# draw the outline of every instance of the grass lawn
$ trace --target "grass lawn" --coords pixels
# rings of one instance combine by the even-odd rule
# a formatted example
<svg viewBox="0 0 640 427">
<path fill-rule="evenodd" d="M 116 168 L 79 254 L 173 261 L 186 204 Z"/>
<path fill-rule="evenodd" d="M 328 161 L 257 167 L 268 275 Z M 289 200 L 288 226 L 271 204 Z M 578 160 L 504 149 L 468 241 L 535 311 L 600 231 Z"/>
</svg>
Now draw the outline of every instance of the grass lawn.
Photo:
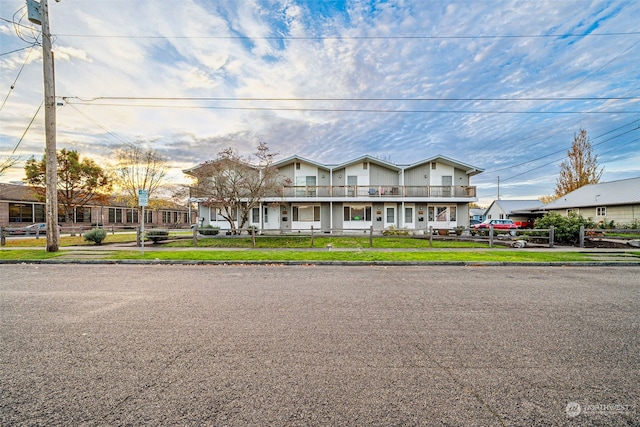
<svg viewBox="0 0 640 427">
<path fill-rule="evenodd" d="M 107 260 L 145 260 L 196 261 L 247 262 L 256 261 L 279 262 L 289 261 L 302 262 L 334 261 L 371 262 L 487 262 L 563 262 L 590 261 L 587 254 L 572 252 L 535 252 L 504 250 L 478 251 L 432 251 L 428 250 L 420 251 L 316 251 L 294 250 L 266 250 L 248 249 L 246 250 L 213 250 L 209 251 L 195 250 L 158 251 L 148 250 L 143 257 L 140 251 L 113 251 L 104 252 L 100 259 Z M 0 260 L 35 260 L 52 259 L 62 256 L 72 260 L 74 251 L 61 251 L 54 253 L 48 253 L 43 250 L 25 249 L 23 250 L 0 250 Z"/>
</svg>

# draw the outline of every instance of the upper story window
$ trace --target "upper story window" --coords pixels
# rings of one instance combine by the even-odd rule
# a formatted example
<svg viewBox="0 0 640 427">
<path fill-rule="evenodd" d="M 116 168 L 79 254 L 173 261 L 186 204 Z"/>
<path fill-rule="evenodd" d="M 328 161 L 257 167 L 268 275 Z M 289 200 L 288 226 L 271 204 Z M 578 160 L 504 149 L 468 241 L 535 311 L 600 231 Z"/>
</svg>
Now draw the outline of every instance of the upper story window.
<svg viewBox="0 0 640 427">
<path fill-rule="evenodd" d="M 301 169 L 301 165 L 300 162 L 296 162 L 295 164 L 295 168 L 296 170 L 300 170 Z"/>
<path fill-rule="evenodd" d="M 432 170 L 436 170 L 436 162 L 431 162 L 431 168 Z"/>
<path fill-rule="evenodd" d="M 367 170 L 368 168 L 368 162 L 363 162 L 363 170 Z"/>
</svg>

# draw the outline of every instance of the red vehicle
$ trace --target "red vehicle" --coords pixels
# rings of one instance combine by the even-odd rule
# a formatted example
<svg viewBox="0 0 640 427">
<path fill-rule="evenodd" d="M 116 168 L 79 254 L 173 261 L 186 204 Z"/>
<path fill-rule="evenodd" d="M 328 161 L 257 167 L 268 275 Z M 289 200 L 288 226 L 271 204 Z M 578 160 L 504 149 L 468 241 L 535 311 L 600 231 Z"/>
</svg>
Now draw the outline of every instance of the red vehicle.
<svg viewBox="0 0 640 427">
<path fill-rule="evenodd" d="M 492 225 L 494 230 L 508 230 L 511 235 L 515 235 L 515 231 L 519 227 L 510 219 L 488 219 L 480 223 L 471 226 L 470 231 L 472 235 L 474 235 L 489 230 Z"/>
</svg>

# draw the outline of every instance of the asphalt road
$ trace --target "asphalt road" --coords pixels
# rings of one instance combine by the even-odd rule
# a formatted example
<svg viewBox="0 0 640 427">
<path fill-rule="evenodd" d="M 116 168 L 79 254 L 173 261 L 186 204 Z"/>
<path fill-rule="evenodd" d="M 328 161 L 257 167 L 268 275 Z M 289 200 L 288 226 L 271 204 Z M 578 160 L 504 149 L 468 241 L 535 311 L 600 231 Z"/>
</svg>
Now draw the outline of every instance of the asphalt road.
<svg viewBox="0 0 640 427">
<path fill-rule="evenodd" d="M 344 267 L 292 266 L 0 265 L 0 425 L 352 426 L 469 426 L 640 425 L 640 276 L 638 268 L 520 267 Z"/>
</svg>

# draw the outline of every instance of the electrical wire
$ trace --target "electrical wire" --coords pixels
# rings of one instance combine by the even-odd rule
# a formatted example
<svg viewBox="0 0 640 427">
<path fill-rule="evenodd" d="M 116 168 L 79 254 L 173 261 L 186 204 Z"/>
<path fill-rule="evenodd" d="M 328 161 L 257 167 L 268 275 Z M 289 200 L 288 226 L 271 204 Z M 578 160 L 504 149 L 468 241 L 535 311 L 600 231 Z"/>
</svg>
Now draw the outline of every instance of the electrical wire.
<svg viewBox="0 0 640 427">
<path fill-rule="evenodd" d="M 106 103 L 94 104 L 89 102 L 73 102 L 74 105 L 102 106 L 119 107 L 152 108 L 193 109 L 227 110 L 230 111 L 240 110 L 247 111 L 278 111 L 311 112 L 348 113 L 377 113 L 422 114 L 532 114 L 530 115 L 566 114 L 640 114 L 640 110 L 615 110 L 593 111 L 537 111 L 515 110 L 468 110 L 464 109 L 456 110 L 431 109 L 411 110 L 383 109 L 370 109 L 354 108 L 350 109 L 342 108 L 319 108 L 255 107 L 235 107 L 213 106 L 175 105 L 143 104 Z"/>
<path fill-rule="evenodd" d="M 568 156 L 566 155 L 561 158 L 551 161 L 542 165 L 523 172 L 500 180 L 502 182 L 507 181 L 520 176 L 527 174 L 531 172 L 542 168 L 558 162 L 563 160 Z M 611 140 L 627 134 L 632 132 L 640 130 L 640 126 L 631 130 L 619 135 L 613 137 L 601 142 L 597 144 L 593 144 L 592 147 L 602 144 Z M 640 138 L 633 140 L 615 148 L 617 149 L 630 144 L 639 140 Z"/>
<path fill-rule="evenodd" d="M 58 36 L 63 37 L 94 38 L 116 38 L 139 39 L 212 39 L 235 40 L 312 40 L 424 40 L 473 39 L 520 38 L 560 38 L 583 37 L 598 37 L 621 36 L 640 35 L 640 32 L 613 32 L 611 33 L 551 34 L 511 35 L 452 35 L 434 36 L 430 35 L 402 36 L 254 36 L 244 36 L 240 35 L 228 36 L 174 36 L 152 35 L 110 35 L 88 34 L 58 34 Z"/>
<path fill-rule="evenodd" d="M 40 110 L 44 103 L 44 99 L 39 106 L 36 112 L 29 123 L 16 145 L 13 149 L 11 153 L 11 155 L 15 154 L 16 151 L 23 140 L 38 114 Z"/>
<path fill-rule="evenodd" d="M 570 147 L 565 148 L 561 149 L 540 157 L 524 162 L 514 165 L 498 169 L 492 170 L 491 173 L 495 173 L 500 172 L 504 170 L 513 169 L 527 164 L 536 162 L 537 161 L 568 150 Z M 635 123 L 640 122 L 640 118 L 610 131 L 604 133 L 593 138 L 595 140 L 607 135 L 611 133 Z M 596 144 L 597 146 L 603 142 Z"/>
<path fill-rule="evenodd" d="M 33 51 L 33 49 L 36 45 L 37 44 L 33 44 L 25 59 L 25 60 L 20 68 L 16 77 L 14 81 L 11 85 L 9 90 L 1 106 L 0 107 L 0 112 L 3 109 L 9 96 L 12 92 L 13 91 L 18 80 L 30 56 Z"/>
</svg>

